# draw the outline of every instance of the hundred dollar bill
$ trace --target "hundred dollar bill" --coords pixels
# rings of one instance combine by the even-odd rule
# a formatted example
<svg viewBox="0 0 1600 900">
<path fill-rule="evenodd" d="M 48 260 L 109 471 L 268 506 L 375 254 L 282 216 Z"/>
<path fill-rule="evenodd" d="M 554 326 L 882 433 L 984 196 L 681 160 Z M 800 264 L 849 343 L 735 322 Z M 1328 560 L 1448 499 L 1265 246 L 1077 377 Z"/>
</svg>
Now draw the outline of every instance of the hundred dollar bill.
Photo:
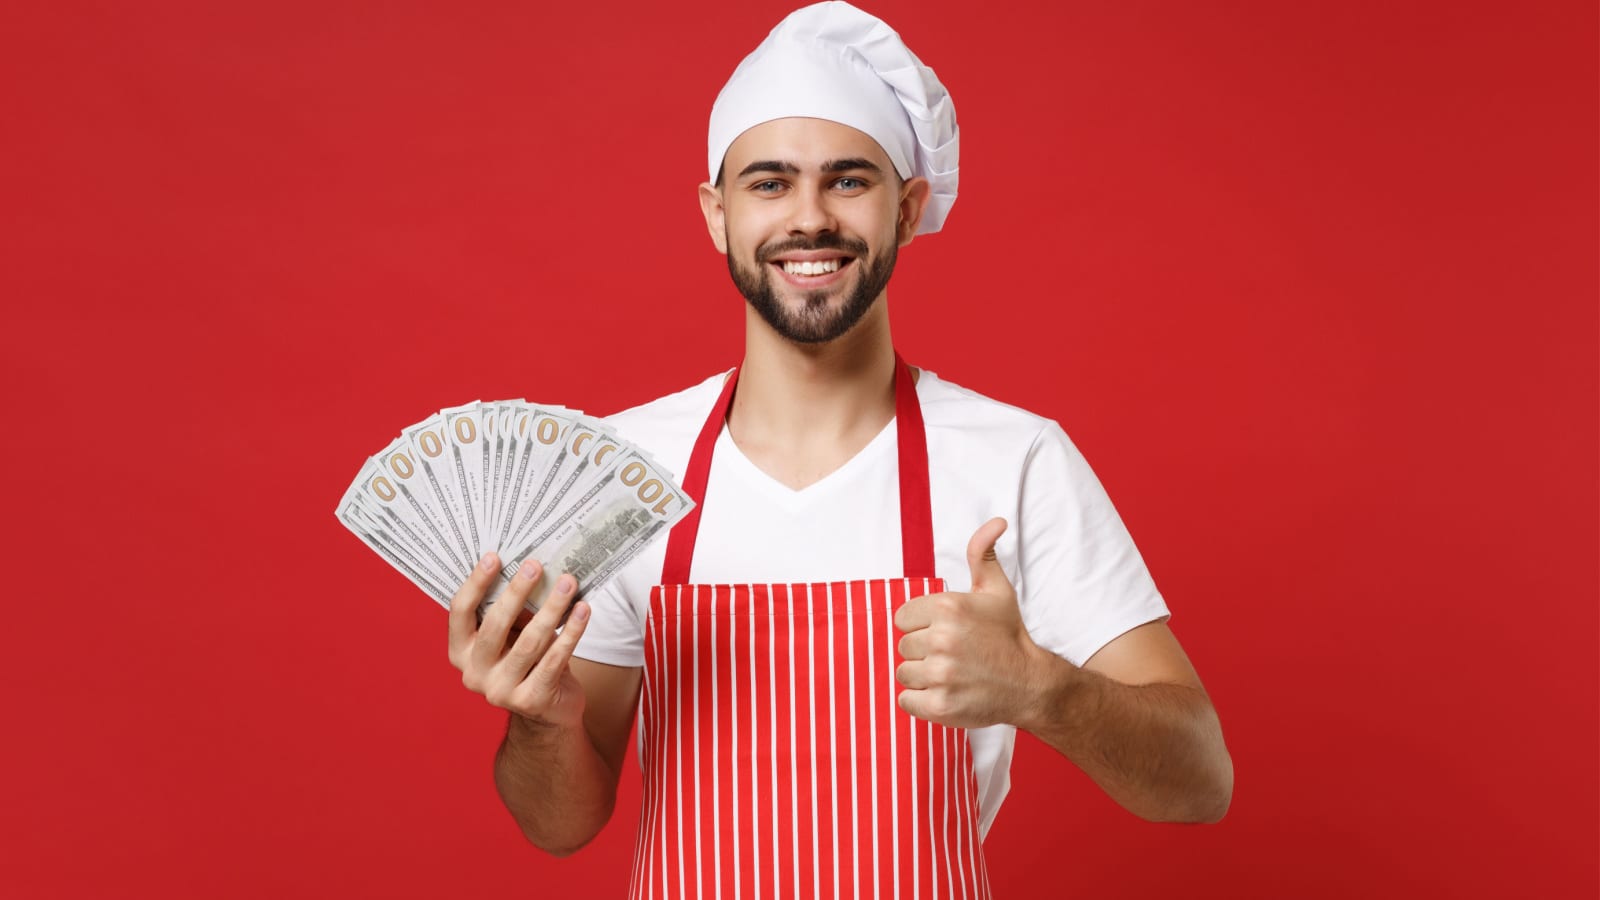
<svg viewBox="0 0 1600 900">
<path fill-rule="evenodd" d="M 431 499 L 442 515 L 447 537 L 453 539 L 451 547 L 470 568 L 480 554 L 477 550 L 478 541 L 475 525 L 467 514 L 466 507 L 459 492 L 449 454 L 450 440 L 443 414 L 437 413 L 401 432 L 411 444 L 411 457 L 419 468 Z"/>
<path fill-rule="evenodd" d="M 468 560 L 447 536 L 454 526 L 446 522 L 447 514 L 437 506 L 412 454 L 409 441 L 403 434 L 374 457 L 379 474 L 371 479 L 365 494 L 376 498 L 392 510 L 401 509 L 407 512 L 407 523 L 421 533 L 431 536 L 430 546 L 451 563 L 451 567 L 464 581 L 476 560 Z"/>
<path fill-rule="evenodd" d="M 606 430 L 603 423 L 585 416 L 578 416 L 561 435 L 557 446 L 551 447 L 539 488 L 524 501 L 523 512 L 506 545 L 513 548 L 526 545 L 535 531 L 554 511 L 566 508 L 568 498 L 582 493 L 582 489 L 599 477 L 602 467 L 616 464 L 621 443 Z"/>
<path fill-rule="evenodd" d="M 448 609 L 453 590 L 430 571 L 428 566 L 412 552 L 405 542 L 396 538 L 384 523 L 369 512 L 356 494 L 353 485 L 339 505 L 338 517 L 344 525 L 370 548 L 440 605 Z"/>
<path fill-rule="evenodd" d="M 541 532 L 536 541 L 506 557 L 498 580 L 506 585 L 525 558 L 538 559 L 545 573 L 526 606 L 536 611 L 547 599 L 561 573 L 575 576 L 580 593 L 598 588 L 645 544 L 680 520 L 695 504 L 665 475 L 639 455 L 630 453 L 559 514 Z"/>
<path fill-rule="evenodd" d="M 492 455 L 490 492 L 488 505 L 490 517 L 487 537 L 490 547 L 499 547 L 499 530 L 500 510 L 508 491 L 505 484 L 509 477 L 509 460 L 513 454 L 508 437 L 509 422 L 519 401 L 508 400 L 486 405 L 484 416 L 486 432 L 490 435 Z"/>
<path fill-rule="evenodd" d="M 373 459 L 363 465 L 345 497 L 367 512 L 369 520 L 382 526 L 387 545 L 405 548 L 404 558 L 414 561 L 417 568 L 426 573 L 429 581 L 442 586 L 459 586 L 460 578 L 455 567 L 439 551 L 438 544 L 430 535 L 425 519 L 405 497 L 386 471 Z"/>
<path fill-rule="evenodd" d="M 514 436 L 513 471 L 497 532 L 498 550 L 514 548 L 519 523 L 530 509 L 544 497 L 553 476 L 552 465 L 559 455 L 565 435 L 575 420 L 564 409 L 529 404 L 519 409 L 512 417 L 509 429 Z"/>
<path fill-rule="evenodd" d="M 488 513 L 484 506 L 489 486 L 490 460 L 481 417 L 482 403 L 474 402 L 440 411 L 449 441 L 450 465 L 466 517 L 469 521 L 474 555 L 479 556 L 491 548 L 488 544 Z"/>
<path fill-rule="evenodd" d="M 512 400 L 454 406 L 416 423 L 363 465 L 335 508 L 342 525 L 440 605 L 446 606 L 484 551 L 497 550 L 503 563 L 503 584 L 530 555 L 543 563 L 548 573 L 529 606 L 538 609 L 561 574 L 572 573 L 582 591 L 595 590 L 693 507 L 664 468 L 610 430 L 608 424 L 562 407 Z"/>
</svg>

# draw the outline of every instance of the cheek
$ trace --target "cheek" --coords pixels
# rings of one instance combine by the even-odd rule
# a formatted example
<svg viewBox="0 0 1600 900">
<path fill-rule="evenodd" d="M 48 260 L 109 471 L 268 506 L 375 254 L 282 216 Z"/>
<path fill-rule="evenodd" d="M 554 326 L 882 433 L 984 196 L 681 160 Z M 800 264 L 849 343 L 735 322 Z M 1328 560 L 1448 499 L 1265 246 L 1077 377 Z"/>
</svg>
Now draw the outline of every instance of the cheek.
<svg viewBox="0 0 1600 900">
<path fill-rule="evenodd" d="M 752 259 L 757 248 L 761 245 L 763 233 L 760 229 L 759 223 L 753 221 L 749 216 L 736 217 L 729 215 L 725 220 L 725 240 L 730 254 L 745 260 Z"/>
</svg>

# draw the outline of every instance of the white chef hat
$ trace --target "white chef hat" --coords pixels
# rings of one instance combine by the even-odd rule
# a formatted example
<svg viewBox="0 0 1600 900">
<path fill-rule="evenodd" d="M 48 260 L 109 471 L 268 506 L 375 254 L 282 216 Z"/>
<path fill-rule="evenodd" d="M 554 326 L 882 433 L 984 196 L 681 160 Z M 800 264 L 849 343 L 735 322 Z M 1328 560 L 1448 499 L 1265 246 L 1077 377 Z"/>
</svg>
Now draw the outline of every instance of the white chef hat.
<svg viewBox="0 0 1600 900">
<path fill-rule="evenodd" d="M 920 175 L 930 181 L 931 196 L 917 233 L 938 232 L 956 198 L 958 178 L 958 133 L 953 103 L 932 69 L 922 64 L 886 23 L 842 1 L 809 5 L 788 15 L 738 67 L 721 91 L 711 112 L 708 145 L 709 178 L 715 181 L 728 148 L 741 133 L 758 124 L 785 117 L 821 118 L 850 126 L 873 137 L 886 152 L 902 179 Z"/>
</svg>

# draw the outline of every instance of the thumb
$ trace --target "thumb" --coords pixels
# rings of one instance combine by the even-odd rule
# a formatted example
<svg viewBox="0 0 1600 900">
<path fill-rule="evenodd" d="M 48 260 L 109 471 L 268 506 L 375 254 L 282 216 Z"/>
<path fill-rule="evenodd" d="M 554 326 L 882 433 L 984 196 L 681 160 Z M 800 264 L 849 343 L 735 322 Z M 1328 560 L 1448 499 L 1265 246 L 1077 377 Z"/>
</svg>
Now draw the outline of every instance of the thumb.
<svg viewBox="0 0 1600 900">
<path fill-rule="evenodd" d="M 967 549 L 967 556 L 972 578 L 971 590 L 975 593 L 1010 589 L 1010 583 L 997 558 L 994 548 L 997 541 L 1007 528 L 1006 519 L 995 517 L 983 524 L 972 536 Z"/>
</svg>

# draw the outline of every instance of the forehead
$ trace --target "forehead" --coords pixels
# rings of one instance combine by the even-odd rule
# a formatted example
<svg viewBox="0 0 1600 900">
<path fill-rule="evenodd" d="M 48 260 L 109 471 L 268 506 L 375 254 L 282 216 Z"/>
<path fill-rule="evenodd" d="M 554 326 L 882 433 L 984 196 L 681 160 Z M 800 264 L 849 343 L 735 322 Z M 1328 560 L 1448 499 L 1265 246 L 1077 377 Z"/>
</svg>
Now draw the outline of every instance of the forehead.
<svg viewBox="0 0 1600 900">
<path fill-rule="evenodd" d="M 828 120 L 813 118 L 792 117 L 773 120 L 756 125 L 740 134 L 729 147 L 724 157 L 723 170 L 732 177 L 752 161 L 763 160 L 792 162 L 803 171 L 814 170 L 831 160 L 861 158 L 869 159 L 886 172 L 893 171 L 893 165 L 887 154 L 874 138 L 855 128 Z"/>
</svg>

